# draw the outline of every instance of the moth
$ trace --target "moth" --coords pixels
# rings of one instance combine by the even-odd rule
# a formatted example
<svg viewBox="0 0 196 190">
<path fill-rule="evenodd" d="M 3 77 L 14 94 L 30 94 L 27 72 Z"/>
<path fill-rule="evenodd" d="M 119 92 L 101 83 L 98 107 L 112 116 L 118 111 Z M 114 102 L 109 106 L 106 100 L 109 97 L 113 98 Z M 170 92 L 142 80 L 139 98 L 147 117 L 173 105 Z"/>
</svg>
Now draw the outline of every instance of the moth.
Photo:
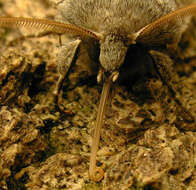
<svg viewBox="0 0 196 190">
<path fill-rule="evenodd" d="M 95 51 L 92 44 L 97 44 L 99 49 L 99 58 L 96 60 L 100 68 L 97 72 L 97 79 L 98 83 L 102 81 L 104 82 L 98 110 L 91 151 L 89 173 L 90 178 L 95 181 L 99 181 L 103 178 L 104 174 L 103 170 L 96 166 L 96 156 L 98 149 L 100 138 L 100 130 L 103 124 L 104 114 L 107 101 L 111 86 L 119 79 L 119 71 L 124 62 L 128 49 L 134 45 L 139 44 L 146 47 L 149 51 L 158 47 L 170 47 L 176 45 L 179 41 L 182 34 L 186 29 L 191 17 L 196 15 L 196 3 L 180 0 L 98 0 L 62 0 L 57 2 L 57 6 L 61 15 L 61 21 L 56 21 L 43 19 L 27 18 L 4 17 L 0 17 L 0 27 L 17 27 L 34 28 L 49 33 L 61 35 L 71 35 L 74 39 L 60 48 L 58 59 L 58 69 L 60 75 L 55 92 L 57 96 L 64 79 L 73 61 L 73 58 L 82 42 L 88 44 L 90 38 L 91 51 Z M 168 71 L 160 62 L 158 68 Z"/>
</svg>

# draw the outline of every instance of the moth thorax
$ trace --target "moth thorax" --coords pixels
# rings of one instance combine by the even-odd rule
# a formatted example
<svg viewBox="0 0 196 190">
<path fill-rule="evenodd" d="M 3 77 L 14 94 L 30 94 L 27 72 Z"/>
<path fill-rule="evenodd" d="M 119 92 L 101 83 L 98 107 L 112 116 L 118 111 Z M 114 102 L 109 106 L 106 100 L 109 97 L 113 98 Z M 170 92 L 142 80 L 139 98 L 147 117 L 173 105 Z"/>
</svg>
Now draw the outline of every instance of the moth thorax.
<svg viewBox="0 0 196 190">
<path fill-rule="evenodd" d="M 100 49 L 100 58 L 99 56 L 100 63 L 106 72 L 107 71 L 111 72 L 118 69 L 123 63 L 126 55 L 127 49 L 129 47 L 126 47 L 124 41 L 120 38 L 115 36 L 109 35 L 110 36 L 106 36 L 106 38 L 101 42 Z"/>
</svg>

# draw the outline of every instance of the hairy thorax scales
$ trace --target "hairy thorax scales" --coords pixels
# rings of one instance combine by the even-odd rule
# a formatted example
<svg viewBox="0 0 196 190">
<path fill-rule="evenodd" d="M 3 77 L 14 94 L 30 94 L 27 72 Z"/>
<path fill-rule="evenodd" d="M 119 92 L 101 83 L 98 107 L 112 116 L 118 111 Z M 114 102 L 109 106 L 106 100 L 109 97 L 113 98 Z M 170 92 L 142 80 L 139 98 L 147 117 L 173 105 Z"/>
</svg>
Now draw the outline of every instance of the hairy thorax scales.
<svg viewBox="0 0 196 190">
<path fill-rule="evenodd" d="M 63 17 L 63 20 L 75 25 L 83 27 L 99 33 L 104 33 L 110 31 L 115 27 L 121 29 L 123 33 L 129 34 L 133 32 L 136 32 L 143 27 L 151 23 L 162 16 L 167 14 L 170 12 L 175 10 L 180 7 L 180 1 L 172 0 L 127 0 L 79 0 L 81 1 L 75 0 L 66 0 L 59 3 L 58 7 Z"/>
</svg>

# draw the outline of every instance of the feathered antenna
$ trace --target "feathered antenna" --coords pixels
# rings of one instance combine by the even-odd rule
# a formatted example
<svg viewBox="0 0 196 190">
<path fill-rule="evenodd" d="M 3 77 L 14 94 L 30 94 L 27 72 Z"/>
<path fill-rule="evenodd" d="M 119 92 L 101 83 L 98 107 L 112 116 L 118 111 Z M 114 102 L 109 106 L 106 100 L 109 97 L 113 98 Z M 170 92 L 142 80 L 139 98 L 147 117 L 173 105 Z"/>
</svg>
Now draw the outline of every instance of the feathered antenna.
<svg viewBox="0 0 196 190">
<path fill-rule="evenodd" d="M 26 18 L 18 17 L 19 18 L 13 17 L 0 17 L 0 27 L 15 27 L 20 28 L 22 27 L 27 28 L 31 28 L 39 30 L 43 30 L 45 32 L 50 32 L 52 33 L 61 35 L 62 34 L 71 34 L 83 36 L 86 36 L 97 39 L 98 41 L 100 38 L 101 37 L 97 34 L 81 27 L 76 26 L 71 24 L 67 24 L 55 21 L 53 21 L 45 19 L 30 18 Z"/>
<path fill-rule="evenodd" d="M 168 26 L 169 26 L 170 23 L 173 24 L 173 22 L 178 21 L 178 20 L 181 21 L 186 17 L 192 16 L 196 15 L 196 3 L 190 5 L 172 12 L 162 17 L 148 25 L 144 27 L 140 30 L 137 32 L 135 36 L 136 36 L 135 41 L 138 42 L 145 43 L 146 39 L 149 39 L 149 36 L 156 36 L 156 33 L 159 33 L 160 30 L 159 29 L 163 27 L 163 29 L 165 25 Z M 158 38 L 157 40 L 159 40 Z"/>
</svg>

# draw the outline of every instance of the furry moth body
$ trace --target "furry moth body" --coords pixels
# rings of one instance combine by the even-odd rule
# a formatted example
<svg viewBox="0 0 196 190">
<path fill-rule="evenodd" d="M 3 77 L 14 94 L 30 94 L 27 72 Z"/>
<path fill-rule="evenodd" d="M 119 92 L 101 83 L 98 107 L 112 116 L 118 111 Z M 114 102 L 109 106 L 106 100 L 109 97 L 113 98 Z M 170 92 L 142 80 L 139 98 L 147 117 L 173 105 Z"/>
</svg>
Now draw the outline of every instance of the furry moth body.
<svg viewBox="0 0 196 190">
<path fill-rule="evenodd" d="M 0 17 L 0 26 L 11 27 L 32 27 L 40 30 L 58 34 L 69 34 L 73 35 L 73 40 L 69 43 L 66 44 L 61 48 L 58 59 L 58 65 L 60 76 L 57 86 L 56 94 L 57 94 L 62 84 L 64 78 L 71 65 L 74 56 L 80 44 L 85 42 L 90 38 L 92 42 L 99 44 L 100 54 L 97 62 L 100 62 L 100 70 L 97 77 L 98 82 L 103 79 L 104 81 L 104 85 L 99 106 L 93 141 L 90 162 L 89 174 L 91 179 L 98 181 L 102 179 L 104 173 L 102 169 L 96 167 L 96 155 L 98 148 L 100 137 L 100 129 L 103 124 L 104 111 L 111 85 L 118 79 L 119 69 L 123 64 L 128 48 L 134 44 L 141 44 L 150 49 L 167 45 L 177 44 L 180 39 L 182 34 L 186 29 L 191 16 L 196 15 L 196 3 L 190 4 L 192 1 L 174 0 L 103 0 L 60 0 L 57 6 L 61 15 L 62 22 L 51 21 L 42 19 L 16 18 Z M 92 51 L 94 50 L 92 45 Z"/>
</svg>

